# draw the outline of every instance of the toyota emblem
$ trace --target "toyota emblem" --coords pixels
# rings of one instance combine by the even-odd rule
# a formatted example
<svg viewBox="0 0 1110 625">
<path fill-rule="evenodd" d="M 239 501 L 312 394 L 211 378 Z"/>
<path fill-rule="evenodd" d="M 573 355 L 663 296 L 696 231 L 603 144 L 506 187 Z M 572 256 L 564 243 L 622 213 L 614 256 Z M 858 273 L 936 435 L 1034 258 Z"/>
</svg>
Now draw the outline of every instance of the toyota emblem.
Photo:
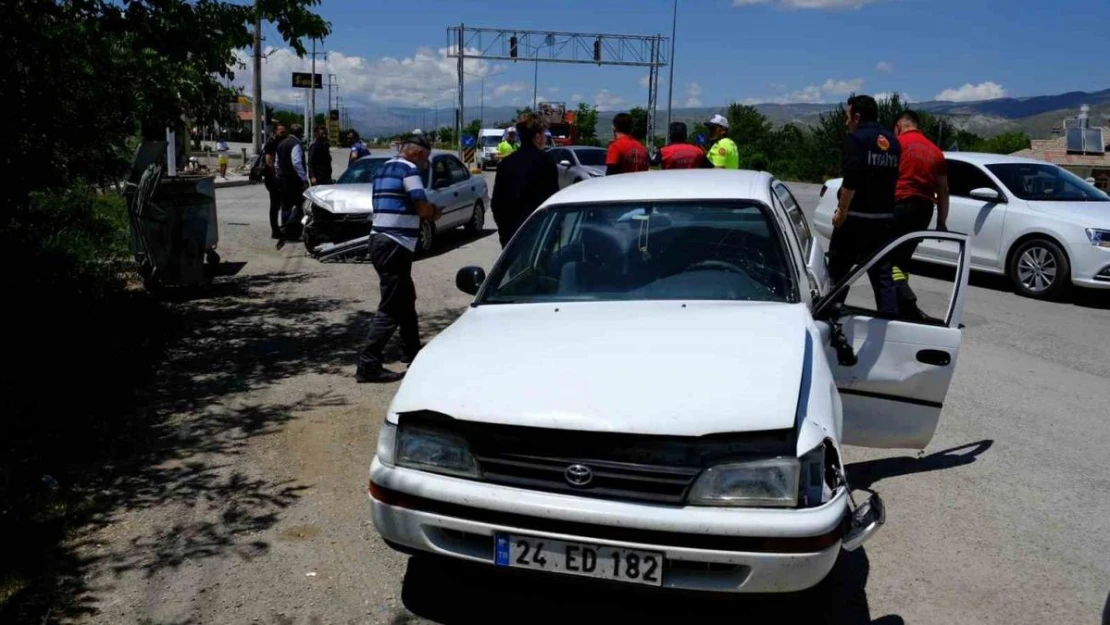
<svg viewBox="0 0 1110 625">
<path fill-rule="evenodd" d="M 582 464 L 574 464 L 567 467 L 564 473 L 565 480 L 572 486 L 583 487 L 588 485 L 593 480 L 593 474 L 590 468 Z"/>
</svg>

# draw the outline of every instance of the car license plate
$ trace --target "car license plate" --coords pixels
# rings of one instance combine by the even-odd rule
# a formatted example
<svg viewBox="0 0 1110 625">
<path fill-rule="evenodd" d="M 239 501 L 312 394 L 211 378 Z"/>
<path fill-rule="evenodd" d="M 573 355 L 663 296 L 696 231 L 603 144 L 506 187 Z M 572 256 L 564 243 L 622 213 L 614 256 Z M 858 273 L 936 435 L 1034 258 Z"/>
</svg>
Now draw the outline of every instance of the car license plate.
<svg viewBox="0 0 1110 625">
<path fill-rule="evenodd" d="M 661 586 L 664 557 L 661 553 L 560 541 L 521 535 L 495 534 L 495 562 L 497 566 L 536 570 L 656 586 Z"/>
</svg>

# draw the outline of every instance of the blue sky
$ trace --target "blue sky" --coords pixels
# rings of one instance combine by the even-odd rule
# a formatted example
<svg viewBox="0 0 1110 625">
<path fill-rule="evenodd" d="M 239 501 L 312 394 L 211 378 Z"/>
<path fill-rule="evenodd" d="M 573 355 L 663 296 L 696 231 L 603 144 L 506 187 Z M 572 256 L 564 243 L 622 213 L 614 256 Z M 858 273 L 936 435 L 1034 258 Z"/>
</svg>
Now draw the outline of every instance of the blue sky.
<svg viewBox="0 0 1110 625">
<path fill-rule="evenodd" d="M 674 97 L 675 106 L 723 107 L 729 102 L 826 102 L 842 100 L 848 91 L 871 93 L 901 92 L 918 101 L 935 99 L 968 100 L 1110 88 L 1109 49 L 1110 2 L 1103 0 L 1028 0 L 1020 4 L 1014 0 L 679 0 Z M 453 100 L 454 60 L 444 58 L 447 25 L 614 33 L 671 35 L 671 0 L 439 1 L 410 2 L 353 0 L 323 0 L 317 10 L 332 23 L 333 33 L 320 47 L 331 53 L 326 70 L 337 74 L 346 103 L 353 106 L 400 105 L 448 107 Z M 647 104 L 646 70 L 638 68 L 543 64 L 539 65 L 539 96 L 548 100 L 589 102 L 607 110 Z M 533 64 L 476 61 L 467 68 L 488 76 L 485 86 L 485 105 L 532 104 Z M 263 73 L 268 99 L 295 100 L 300 94 L 288 89 L 289 72 L 307 68 L 307 62 L 279 49 L 269 56 Z M 478 104 L 481 91 L 479 81 L 467 77 L 467 107 Z M 267 45 L 281 45 L 275 30 L 267 27 Z M 660 105 L 665 107 L 667 72 L 663 70 Z M 235 83 L 246 84 L 250 74 L 241 70 Z"/>
</svg>

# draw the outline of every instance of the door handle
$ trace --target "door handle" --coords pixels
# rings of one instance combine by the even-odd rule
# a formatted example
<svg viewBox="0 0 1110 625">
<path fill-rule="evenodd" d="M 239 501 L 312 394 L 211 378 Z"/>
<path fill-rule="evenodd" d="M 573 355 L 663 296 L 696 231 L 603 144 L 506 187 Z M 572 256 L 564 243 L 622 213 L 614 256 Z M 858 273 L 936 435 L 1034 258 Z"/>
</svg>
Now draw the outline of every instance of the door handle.
<svg viewBox="0 0 1110 625">
<path fill-rule="evenodd" d="M 951 363 L 951 354 L 942 350 L 925 349 L 917 352 L 916 356 L 918 361 L 927 364 L 944 367 Z"/>
</svg>

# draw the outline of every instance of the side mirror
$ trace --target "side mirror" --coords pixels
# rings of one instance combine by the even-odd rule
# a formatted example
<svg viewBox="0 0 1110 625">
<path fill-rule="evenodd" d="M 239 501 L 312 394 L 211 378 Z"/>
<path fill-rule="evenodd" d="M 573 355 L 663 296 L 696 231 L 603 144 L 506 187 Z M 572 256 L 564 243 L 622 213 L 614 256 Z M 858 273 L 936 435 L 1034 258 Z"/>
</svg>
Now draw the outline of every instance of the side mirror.
<svg viewBox="0 0 1110 625">
<path fill-rule="evenodd" d="M 970 191 L 970 197 L 987 202 L 998 202 L 1001 198 L 1000 194 L 994 189 L 984 187 L 982 188 L 977 188 Z"/>
<path fill-rule="evenodd" d="M 571 166 L 571 162 L 568 160 L 561 160 L 558 164 L 561 166 L 570 168 L 569 167 Z"/>
<path fill-rule="evenodd" d="M 459 269 L 456 275 L 456 285 L 459 290 L 470 295 L 476 295 L 486 278 L 485 272 L 481 267 L 473 266 L 468 266 Z"/>
</svg>

